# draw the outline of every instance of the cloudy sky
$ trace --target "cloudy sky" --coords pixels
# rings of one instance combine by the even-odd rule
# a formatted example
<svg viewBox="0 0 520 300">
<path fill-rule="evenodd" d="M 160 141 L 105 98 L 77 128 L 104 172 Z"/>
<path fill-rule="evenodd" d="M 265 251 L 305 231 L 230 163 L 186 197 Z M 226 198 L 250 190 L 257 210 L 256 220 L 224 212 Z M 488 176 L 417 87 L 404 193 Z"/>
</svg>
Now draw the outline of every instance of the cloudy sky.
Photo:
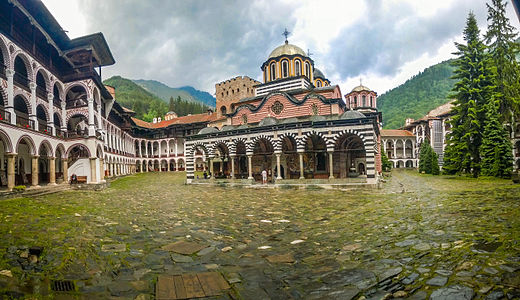
<svg viewBox="0 0 520 300">
<path fill-rule="evenodd" d="M 361 81 L 380 94 L 402 83 L 428 66 L 451 58 L 455 41 L 461 41 L 461 35 L 468 12 L 474 11 L 482 31 L 486 29 L 486 0 L 356 0 L 316 1 L 286 0 L 276 1 L 264 0 L 246 1 L 236 0 L 192 1 L 150 0 L 42 0 L 71 38 L 95 32 L 103 32 L 117 63 L 102 70 L 104 79 L 116 74 L 133 79 L 155 79 L 173 87 L 188 85 L 214 94 L 214 84 L 241 74 L 261 80 L 260 67 L 274 48 L 284 42 L 282 34 L 285 27 L 290 31 L 289 42 L 311 52 L 316 66 L 335 84 L 339 84 L 344 95 Z M 508 15 L 514 27 L 520 26 L 509 0 Z"/>
</svg>

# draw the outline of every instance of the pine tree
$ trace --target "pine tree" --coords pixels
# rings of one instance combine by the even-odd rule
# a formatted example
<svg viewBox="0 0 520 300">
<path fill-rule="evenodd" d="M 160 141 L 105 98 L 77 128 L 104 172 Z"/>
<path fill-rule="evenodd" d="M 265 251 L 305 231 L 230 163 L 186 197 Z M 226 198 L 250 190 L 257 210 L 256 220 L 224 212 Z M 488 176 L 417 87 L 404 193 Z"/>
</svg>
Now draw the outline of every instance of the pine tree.
<svg viewBox="0 0 520 300">
<path fill-rule="evenodd" d="M 438 175 L 440 174 L 440 170 L 438 162 L 438 156 L 433 149 L 434 148 L 429 148 L 431 149 L 430 153 L 431 157 L 431 167 L 429 171 L 430 171 L 429 173 L 434 175 Z"/>
<path fill-rule="evenodd" d="M 463 36 L 466 44 L 456 43 L 458 58 L 453 61 L 452 65 L 456 68 L 453 78 L 457 80 L 453 89 L 454 106 L 452 110 L 454 114 L 450 121 L 452 131 L 447 137 L 446 154 L 443 168 L 448 174 L 467 173 L 477 177 L 480 172 L 480 155 L 479 150 L 482 140 L 482 131 L 485 118 L 485 106 L 493 94 L 494 87 L 493 83 L 494 77 L 490 57 L 486 51 L 486 47 L 480 37 L 480 32 L 474 14 L 470 12 L 467 21 Z"/>
<path fill-rule="evenodd" d="M 392 163 L 389 160 L 385 152 L 383 151 L 381 151 L 381 152 L 382 170 L 386 172 L 386 171 L 390 171 L 392 167 Z"/>
<path fill-rule="evenodd" d="M 169 100 L 169 108 L 168 106 L 169 111 L 175 111 L 174 108 L 175 110 L 174 100 L 172 96 L 171 96 Z"/>
<path fill-rule="evenodd" d="M 500 177 L 509 177 L 512 171 L 513 160 L 512 153 L 512 145 L 507 131 L 499 120 L 498 107 L 498 101 L 491 101 L 487 106 L 486 118 L 487 116 L 486 124 L 484 128 L 482 146 L 480 147 L 480 151 L 482 159 L 482 175 Z"/>
<path fill-rule="evenodd" d="M 520 91 L 520 77 L 519 66 L 516 58 L 520 51 L 519 46 L 515 41 L 518 35 L 514 27 L 510 24 L 509 20 L 506 16 L 506 9 L 507 3 L 503 0 L 491 0 L 492 4 L 486 4 L 488 9 L 488 30 L 485 37 L 494 66 L 496 92 L 495 97 L 499 105 L 500 121 L 505 122 L 510 122 L 513 115 L 519 113 Z"/>
<path fill-rule="evenodd" d="M 419 172 L 421 173 L 426 172 L 426 163 L 428 151 L 429 147 L 431 147 L 428 139 L 425 139 L 422 143 L 420 147 L 419 160 Z"/>
</svg>

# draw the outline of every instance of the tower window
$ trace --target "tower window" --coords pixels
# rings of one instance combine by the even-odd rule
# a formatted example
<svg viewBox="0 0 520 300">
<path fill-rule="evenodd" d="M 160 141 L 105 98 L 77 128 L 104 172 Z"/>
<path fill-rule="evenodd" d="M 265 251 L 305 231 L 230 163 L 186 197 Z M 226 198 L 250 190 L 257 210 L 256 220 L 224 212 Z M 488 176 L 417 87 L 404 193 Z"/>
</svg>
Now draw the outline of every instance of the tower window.
<svg viewBox="0 0 520 300">
<path fill-rule="evenodd" d="M 370 96 L 370 106 L 373 107 L 373 96 Z"/>
<path fill-rule="evenodd" d="M 310 64 L 307 62 L 305 62 L 305 76 L 307 76 L 310 80 Z"/>
<path fill-rule="evenodd" d="M 358 105 L 357 100 L 357 96 L 354 96 L 354 107 L 357 107 Z"/>
<path fill-rule="evenodd" d="M 283 60 L 282 63 L 282 76 L 283 78 L 288 77 L 289 73 L 288 66 L 288 62 L 287 60 Z"/>
<path fill-rule="evenodd" d="M 362 106 L 365 107 L 366 107 L 366 97 L 364 94 L 362 97 Z"/>
<path fill-rule="evenodd" d="M 321 81 L 317 80 L 316 82 L 316 86 L 318 87 L 322 87 L 322 85 Z"/>
<path fill-rule="evenodd" d="M 273 62 L 270 66 L 270 77 L 271 79 L 269 80 L 274 81 L 276 78 L 276 64 L 274 63 Z"/>
<path fill-rule="evenodd" d="M 295 60 L 295 74 L 296 76 L 300 76 L 301 74 L 301 65 L 300 60 Z"/>
</svg>

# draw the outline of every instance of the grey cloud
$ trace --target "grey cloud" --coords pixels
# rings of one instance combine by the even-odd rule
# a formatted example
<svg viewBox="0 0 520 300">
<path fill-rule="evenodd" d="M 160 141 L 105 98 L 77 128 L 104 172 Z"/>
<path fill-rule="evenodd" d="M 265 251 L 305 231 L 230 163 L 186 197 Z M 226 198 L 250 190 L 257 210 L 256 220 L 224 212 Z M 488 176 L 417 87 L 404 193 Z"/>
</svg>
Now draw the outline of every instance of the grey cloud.
<svg viewBox="0 0 520 300">
<path fill-rule="evenodd" d="M 381 0 L 368 1 L 367 16 L 344 29 L 340 33 L 331 43 L 332 47 L 328 54 L 327 67 L 343 78 L 355 77 L 369 72 L 385 76 L 393 76 L 397 74 L 401 66 L 420 57 L 426 53 L 434 56 L 440 47 L 445 43 L 451 40 L 462 32 L 468 12 L 472 9 L 481 21 L 481 25 L 485 25 L 486 6 L 484 1 L 457 1 L 449 8 L 440 10 L 428 17 L 417 16 L 408 3 L 397 3 L 388 10 L 384 10 Z"/>
<path fill-rule="evenodd" d="M 102 31 L 105 36 L 116 60 L 116 65 L 105 69 L 104 76 L 117 74 L 134 79 L 141 78 L 158 80 L 172 86 L 191 85 L 213 93 L 215 83 L 225 80 L 233 76 L 245 74 L 254 77 L 260 74 L 260 65 L 272 49 L 283 42 L 282 32 L 284 27 L 292 28 L 297 20 L 290 13 L 295 9 L 294 5 L 277 3 L 269 1 L 157 1 L 125 0 L 95 1 L 83 0 L 81 4 L 84 10 L 89 30 L 93 32 Z"/>
</svg>

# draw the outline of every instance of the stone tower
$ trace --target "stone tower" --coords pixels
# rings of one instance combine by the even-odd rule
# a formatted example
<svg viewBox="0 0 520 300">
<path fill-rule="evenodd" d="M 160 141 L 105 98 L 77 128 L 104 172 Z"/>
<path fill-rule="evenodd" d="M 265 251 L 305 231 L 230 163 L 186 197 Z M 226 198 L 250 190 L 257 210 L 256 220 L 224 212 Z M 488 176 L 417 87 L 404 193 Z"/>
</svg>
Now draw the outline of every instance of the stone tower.
<svg viewBox="0 0 520 300">
<path fill-rule="evenodd" d="M 254 86 L 255 86 L 261 83 L 249 77 L 245 76 L 237 76 L 237 77 L 224 81 L 215 85 L 216 93 L 216 111 L 219 118 L 223 116 L 228 113 L 234 111 L 237 102 L 241 99 L 254 96 Z"/>
</svg>

